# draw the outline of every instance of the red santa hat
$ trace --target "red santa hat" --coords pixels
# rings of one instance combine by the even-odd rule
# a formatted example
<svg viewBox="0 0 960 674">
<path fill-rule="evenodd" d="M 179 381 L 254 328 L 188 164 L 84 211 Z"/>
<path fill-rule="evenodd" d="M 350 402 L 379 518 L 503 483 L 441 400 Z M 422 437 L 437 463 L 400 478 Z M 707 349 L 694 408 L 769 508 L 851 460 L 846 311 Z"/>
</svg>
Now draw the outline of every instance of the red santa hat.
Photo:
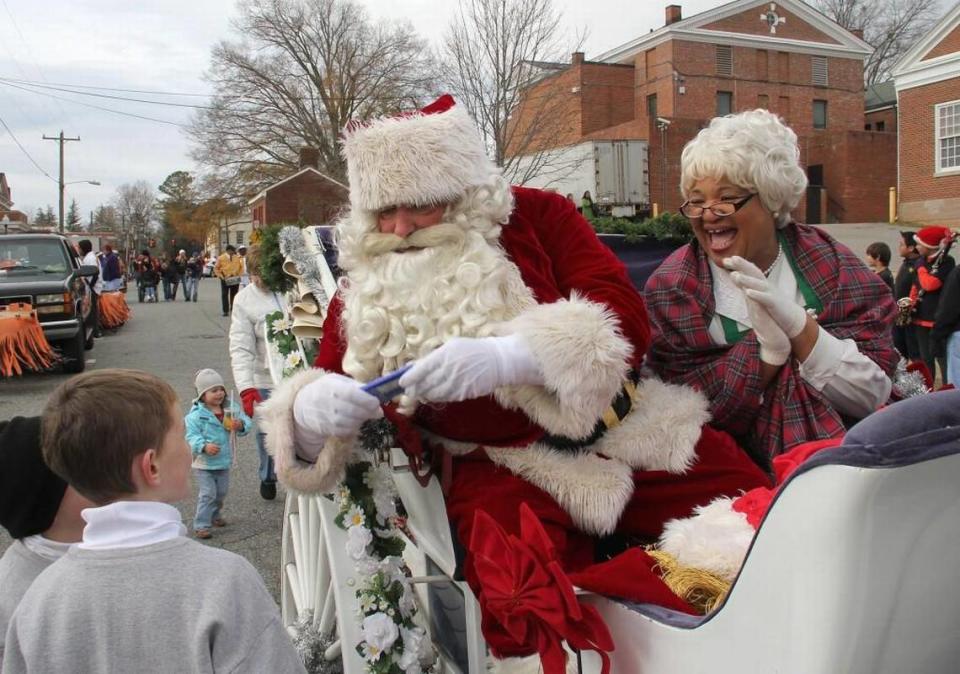
<svg viewBox="0 0 960 674">
<path fill-rule="evenodd" d="M 488 157 L 477 127 L 464 108 L 457 106 L 451 95 L 444 95 L 421 110 L 399 116 L 381 118 L 365 123 L 353 123 L 344 130 L 343 153 L 347 163 L 352 208 L 364 211 L 377 211 L 389 206 L 438 204 L 456 201 L 470 188 L 489 184 L 500 175 L 500 171 Z"/>
<path fill-rule="evenodd" d="M 914 234 L 914 239 L 916 243 L 930 249 L 939 249 L 943 244 L 944 239 L 949 239 L 952 235 L 951 229 L 941 226 L 929 226 L 920 230 Z"/>
</svg>

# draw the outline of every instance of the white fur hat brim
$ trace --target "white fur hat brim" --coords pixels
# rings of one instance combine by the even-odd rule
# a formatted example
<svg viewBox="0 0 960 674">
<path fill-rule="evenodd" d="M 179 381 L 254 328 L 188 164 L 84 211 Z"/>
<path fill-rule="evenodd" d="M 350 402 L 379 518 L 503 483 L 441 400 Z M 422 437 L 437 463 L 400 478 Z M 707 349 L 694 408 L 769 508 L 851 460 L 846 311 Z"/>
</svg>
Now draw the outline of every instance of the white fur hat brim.
<svg viewBox="0 0 960 674">
<path fill-rule="evenodd" d="M 378 211 L 388 206 L 439 204 L 454 202 L 460 198 L 468 188 L 489 184 L 501 172 L 488 157 L 475 123 L 464 109 L 454 104 L 452 98 L 445 96 L 427 108 L 437 110 L 400 117 L 383 118 L 349 128 L 344 132 L 343 153 L 347 163 L 352 208 L 367 211 Z"/>
</svg>

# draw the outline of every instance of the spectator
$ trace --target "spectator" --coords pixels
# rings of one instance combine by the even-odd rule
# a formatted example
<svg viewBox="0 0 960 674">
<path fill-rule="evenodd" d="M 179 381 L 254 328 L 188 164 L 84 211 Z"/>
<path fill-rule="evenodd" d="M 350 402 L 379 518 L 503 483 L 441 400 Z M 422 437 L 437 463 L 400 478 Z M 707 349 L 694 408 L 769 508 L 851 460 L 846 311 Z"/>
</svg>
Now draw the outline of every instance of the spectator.
<svg viewBox="0 0 960 674">
<path fill-rule="evenodd" d="M 938 306 L 934 324 L 930 337 L 934 356 L 946 364 L 943 374 L 943 385 L 951 384 L 956 388 L 960 382 L 960 268 L 954 267 L 945 281 Z"/>
<path fill-rule="evenodd" d="M 92 319 L 94 322 L 94 337 L 102 337 L 102 330 L 99 315 L 99 303 L 100 295 L 103 290 L 103 285 L 98 271 L 96 277 L 84 279 L 89 288 L 91 299 L 91 305 Z M 83 253 L 82 264 L 85 265 L 95 266 L 99 269 L 99 263 L 95 253 L 93 252 L 91 240 L 86 239 L 81 239 L 78 244 L 81 252 Z"/>
<path fill-rule="evenodd" d="M 36 577 L 51 564 L 65 554 L 70 545 L 81 540 L 84 525 L 80 510 L 94 505 L 71 488 L 45 465 L 41 450 L 41 430 L 40 417 L 18 417 L 8 421 L 0 422 L 0 524 L 14 540 L 0 559 L 0 666 L 3 660 L 4 638 L 9 621 L 21 599 Z"/>
<path fill-rule="evenodd" d="M 250 278 L 247 266 L 247 246 L 243 245 L 240 245 L 237 250 L 243 264 L 241 276 L 240 287 L 241 289 L 250 284 Z"/>
<path fill-rule="evenodd" d="M 185 420 L 187 441 L 193 454 L 193 469 L 200 487 L 194 524 L 194 536 L 204 540 L 211 537 L 210 526 L 222 527 L 227 524 L 221 513 L 229 485 L 229 471 L 233 457 L 231 443 L 233 432 L 246 435 L 252 425 L 251 421 L 235 403 L 227 401 L 226 391 L 221 376 L 214 370 L 208 368 L 198 371 L 195 381 L 197 396 Z"/>
<path fill-rule="evenodd" d="M 280 618 L 279 611 L 254 568 L 238 555 L 187 540 L 179 512 L 171 504 L 188 498 L 190 451 L 185 441 L 184 426 L 175 392 L 163 379 L 140 371 L 103 369 L 78 375 L 62 383 L 49 399 L 42 419 L 43 455 L 52 470 L 98 507 L 84 509 L 83 540 L 37 578 L 22 599 L 9 625 L 3 670 L 5 674 L 28 672 L 115 672 L 135 670 L 157 672 L 305 672 Z"/>
<path fill-rule="evenodd" d="M 913 231 L 901 231 L 901 240 L 898 248 L 898 252 L 902 260 L 894 281 L 894 292 L 899 311 L 893 333 L 895 346 L 902 357 L 912 361 L 920 361 L 920 354 L 915 333 L 912 327 L 910 292 L 916 276 L 916 270 L 919 258 Z"/>
<path fill-rule="evenodd" d="M 585 218 L 589 219 L 594 217 L 593 202 L 589 191 L 585 191 L 582 198 L 580 211 Z"/>
<path fill-rule="evenodd" d="M 891 256 L 891 251 L 888 245 L 882 242 L 874 242 L 869 245 L 866 251 L 867 264 L 873 271 L 877 273 L 893 292 L 894 288 L 894 279 L 889 267 Z"/>
<path fill-rule="evenodd" d="M 243 263 L 233 245 L 227 245 L 224 254 L 219 256 L 214 266 L 214 274 L 220 279 L 221 289 L 222 316 L 229 316 L 234 299 L 238 291 L 243 271 Z"/>
<path fill-rule="evenodd" d="M 199 257 L 199 253 L 195 252 L 188 260 L 185 267 L 184 284 L 185 300 L 196 302 L 198 294 L 198 288 L 203 272 L 203 260 Z"/>
<path fill-rule="evenodd" d="M 164 296 L 165 301 L 175 301 L 180 278 L 175 261 L 169 259 L 164 255 L 161 260 L 161 276 L 163 284 Z"/>
<path fill-rule="evenodd" d="M 123 280 L 119 257 L 114 251 L 110 244 L 103 245 L 103 254 L 100 261 L 101 273 L 100 275 L 103 282 L 103 291 L 106 292 L 118 290 L 122 288 Z"/>
<path fill-rule="evenodd" d="M 276 497 L 276 476 L 272 457 L 267 453 L 264 434 L 260 428 L 261 423 L 255 414 L 257 405 L 268 399 L 272 385 L 268 364 L 268 351 L 264 329 L 267 316 L 275 312 L 286 313 L 285 301 L 281 295 L 268 289 L 264 284 L 259 271 L 259 248 L 255 247 L 245 256 L 252 283 L 239 291 L 234 302 L 229 336 L 230 340 L 230 352 L 234 381 L 240 393 L 245 413 L 256 421 L 256 441 L 259 458 L 260 496 L 268 501 Z"/>
<path fill-rule="evenodd" d="M 955 260 L 948 254 L 951 231 L 945 227 L 929 226 L 915 233 L 914 237 L 919 255 L 917 263 L 917 273 L 910 294 L 913 313 L 912 323 L 918 346 L 920 359 L 928 368 L 932 378 L 936 378 L 937 367 L 939 363 L 942 380 L 947 378 L 945 357 L 936 357 L 929 337 L 934 324 L 943 284 L 955 266 Z"/>
<path fill-rule="evenodd" d="M 188 260 L 185 249 L 181 249 L 171 263 L 175 267 L 179 282 L 182 283 L 184 290 L 184 301 L 189 301 L 187 290 L 186 277 L 186 271 Z M 174 286 L 173 293 L 173 299 L 176 300 L 176 286 Z"/>
</svg>

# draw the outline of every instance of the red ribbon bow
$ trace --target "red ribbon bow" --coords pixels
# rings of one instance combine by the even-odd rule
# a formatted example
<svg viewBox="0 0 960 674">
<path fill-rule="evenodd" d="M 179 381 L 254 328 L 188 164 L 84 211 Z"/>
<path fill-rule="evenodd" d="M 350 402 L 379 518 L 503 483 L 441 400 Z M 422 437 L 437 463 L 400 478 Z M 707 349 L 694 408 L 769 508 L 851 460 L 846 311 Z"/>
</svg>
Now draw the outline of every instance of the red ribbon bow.
<svg viewBox="0 0 960 674">
<path fill-rule="evenodd" d="M 520 508 L 520 537 L 508 533 L 484 511 L 477 511 L 469 545 L 481 589 L 479 600 L 483 613 L 482 627 L 484 635 L 494 655 L 498 657 L 523 654 L 533 648 L 539 653 L 545 674 L 565 674 L 567 656 L 562 646 L 564 639 L 573 649 L 597 651 L 602 659 L 602 674 L 609 674 L 610 662 L 607 654 L 615 648 L 607 627 L 597 610 L 578 601 L 572 584 L 559 563 L 554 545 L 533 511 L 524 503 Z"/>
</svg>

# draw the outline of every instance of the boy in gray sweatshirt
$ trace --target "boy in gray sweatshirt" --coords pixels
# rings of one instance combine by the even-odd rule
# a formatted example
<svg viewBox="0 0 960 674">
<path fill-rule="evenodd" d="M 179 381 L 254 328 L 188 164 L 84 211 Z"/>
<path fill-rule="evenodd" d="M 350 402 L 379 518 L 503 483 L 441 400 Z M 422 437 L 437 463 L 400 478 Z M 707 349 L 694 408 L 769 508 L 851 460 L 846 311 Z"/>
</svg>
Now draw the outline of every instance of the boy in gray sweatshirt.
<svg viewBox="0 0 960 674">
<path fill-rule="evenodd" d="M 0 423 L 0 524 L 14 540 L 0 559 L 0 666 L 3 660 L 4 638 L 9 620 L 24 594 L 38 575 L 66 552 L 70 545 L 80 541 L 84 524 L 79 512 L 93 504 L 72 489 L 46 466 L 41 453 L 40 417 L 17 417 Z"/>
<path fill-rule="evenodd" d="M 69 379 L 54 391 L 42 415 L 43 455 L 51 469 L 98 507 L 83 510 L 84 539 L 39 575 L 16 608 L 7 632 L 3 674 L 26 672 L 304 672 L 304 668 L 280 620 L 279 612 L 255 569 L 242 557 L 189 540 L 174 503 L 189 496 L 191 456 L 176 395 L 166 382 L 150 374 L 132 370 L 96 370 Z"/>
</svg>

